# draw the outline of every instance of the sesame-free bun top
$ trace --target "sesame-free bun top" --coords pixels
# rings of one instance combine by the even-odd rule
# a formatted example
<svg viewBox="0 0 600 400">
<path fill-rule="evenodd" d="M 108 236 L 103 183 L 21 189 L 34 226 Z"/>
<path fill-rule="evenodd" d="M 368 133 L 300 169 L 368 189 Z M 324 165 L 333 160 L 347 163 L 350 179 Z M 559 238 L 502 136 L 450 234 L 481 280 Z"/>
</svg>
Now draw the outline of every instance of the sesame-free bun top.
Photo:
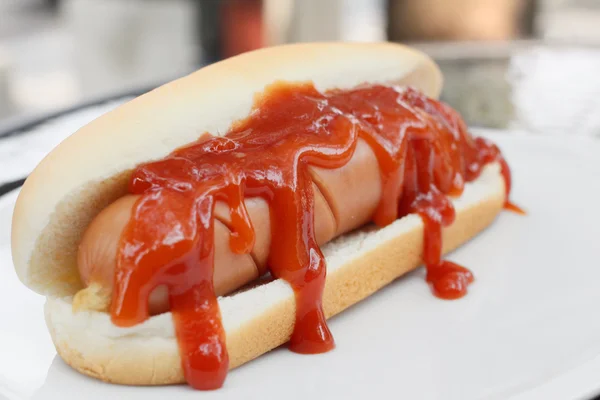
<svg viewBox="0 0 600 400">
<path fill-rule="evenodd" d="M 442 77 L 436 64 L 423 53 L 402 45 L 387 43 L 368 44 L 350 43 L 313 43 L 271 47 L 243 54 L 205 67 L 187 76 L 162 86 L 123 105 L 86 125 L 65 140 L 43 159 L 27 179 L 18 197 L 12 221 L 12 253 L 16 272 L 23 283 L 38 293 L 49 296 L 70 296 L 83 287 L 76 264 L 78 245 L 83 232 L 94 217 L 109 204 L 126 193 L 131 170 L 141 163 L 162 158 L 177 148 L 192 142 L 207 132 L 214 135 L 224 134 L 233 122 L 248 116 L 255 96 L 276 81 L 299 82 L 313 82 L 317 89 L 349 88 L 365 83 L 382 83 L 412 86 L 431 97 L 437 97 L 441 89 Z"/>
</svg>

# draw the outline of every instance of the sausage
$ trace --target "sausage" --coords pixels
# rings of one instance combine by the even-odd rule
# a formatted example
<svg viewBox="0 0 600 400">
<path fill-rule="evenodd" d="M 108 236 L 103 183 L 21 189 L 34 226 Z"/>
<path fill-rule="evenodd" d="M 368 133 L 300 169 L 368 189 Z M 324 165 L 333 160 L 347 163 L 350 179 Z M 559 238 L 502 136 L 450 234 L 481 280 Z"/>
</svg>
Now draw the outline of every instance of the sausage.
<svg viewBox="0 0 600 400">
<path fill-rule="evenodd" d="M 350 161 L 339 169 L 327 169 L 310 166 L 315 202 L 315 234 L 319 246 L 340 235 L 367 223 L 371 218 L 380 200 L 382 188 L 378 163 L 375 155 L 367 143 L 359 139 L 354 153 Z M 245 204 L 255 231 L 255 244 L 250 254 L 237 254 L 231 251 L 229 244 L 230 226 L 231 222 L 228 205 L 218 201 L 215 206 L 214 236 L 215 250 L 213 281 L 216 295 L 225 295 L 262 276 L 267 270 L 267 260 L 271 243 L 270 215 L 268 203 L 263 198 L 247 198 Z M 107 207 L 94 219 L 85 232 L 79 245 L 78 258 L 78 266 L 82 282 L 88 287 L 93 284 L 106 289 L 105 293 L 110 294 L 112 289 L 118 249 L 121 235 L 130 217 L 135 203 L 139 196 L 128 195 L 119 199 Z M 152 316 L 169 310 L 167 287 L 158 286 L 149 296 L 149 311 Z"/>
</svg>

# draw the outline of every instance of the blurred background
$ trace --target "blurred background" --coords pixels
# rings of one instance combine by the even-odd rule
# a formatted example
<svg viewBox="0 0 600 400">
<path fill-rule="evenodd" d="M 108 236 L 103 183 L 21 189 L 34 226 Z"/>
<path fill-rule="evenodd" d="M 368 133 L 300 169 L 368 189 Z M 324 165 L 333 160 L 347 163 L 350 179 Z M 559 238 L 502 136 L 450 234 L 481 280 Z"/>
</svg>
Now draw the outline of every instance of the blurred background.
<svg viewBox="0 0 600 400">
<path fill-rule="evenodd" d="M 600 1 L 596 0 L 0 0 L 0 124 L 66 108 L 79 104 L 129 93 L 138 93 L 220 59 L 256 48 L 290 42 L 335 40 L 358 41 L 397 41 L 417 46 L 432 55 L 442 67 L 446 80 L 443 98 L 462 113 L 470 124 L 492 127 L 505 127 L 516 120 L 531 130 L 544 128 L 543 119 L 535 116 L 535 109 L 549 107 L 540 98 L 540 85 L 549 88 L 548 79 L 563 81 L 574 75 L 583 76 L 580 85 L 594 99 L 600 90 L 589 88 L 590 80 L 599 82 L 600 61 L 595 48 L 600 41 Z M 563 104 L 565 92 L 556 86 L 554 101 Z M 559 120 L 551 129 L 564 129 Z M 515 82 L 527 88 L 521 92 Z"/>
<path fill-rule="evenodd" d="M 80 127 L 135 96 L 213 62 L 251 49 L 291 42 L 322 41 L 394 41 L 416 46 L 431 55 L 441 67 L 445 80 L 442 99 L 458 110 L 471 127 L 500 128 L 505 135 L 536 135 L 541 147 L 548 135 L 600 136 L 600 0 L 0 0 L 0 199 L 13 202 L 14 195 L 2 196 L 21 186 L 25 178 L 49 151 Z M 69 378 L 54 350 L 50 342 L 28 342 L 29 329 L 23 338 L 14 336 L 10 328 L 1 355 L 15 360 L 0 370 L 0 399 L 7 389 L 12 398 L 31 395 L 41 387 L 39 398 L 48 393 L 64 396 L 63 378 Z M 9 214 L 0 215 L 0 257 L 9 257 Z M 565 146 L 566 154 L 551 153 L 557 163 L 570 162 L 591 142 L 584 138 L 575 146 Z M 0 288 L 19 288 L 11 271 Z M 560 227 L 576 237 L 573 226 Z M 562 169 L 553 178 L 565 180 Z M 30 304 L 41 311 L 41 303 Z"/>
</svg>

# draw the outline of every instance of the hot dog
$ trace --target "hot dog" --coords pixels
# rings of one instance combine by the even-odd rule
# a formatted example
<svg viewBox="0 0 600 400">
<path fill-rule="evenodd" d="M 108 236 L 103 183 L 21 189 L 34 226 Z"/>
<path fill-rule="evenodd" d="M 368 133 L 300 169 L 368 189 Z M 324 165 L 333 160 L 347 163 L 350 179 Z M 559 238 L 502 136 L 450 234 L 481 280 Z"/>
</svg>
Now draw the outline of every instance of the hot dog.
<svg viewBox="0 0 600 400">
<path fill-rule="evenodd" d="M 314 183 L 313 190 L 315 194 L 315 232 L 318 244 L 322 244 L 368 222 L 378 203 L 381 193 L 381 181 L 376 157 L 368 145 L 362 139 L 358 144 L 353 156 L 349 163 L 338 169 L 331 170 L 316 168 L 310 168 Z M 267 269 L 268 250 L 270 246 L 270 230 L 269 209 L 266 202 L 258 197 L 245 200 L 248 212 L 256 233 L 256 242 L 250 254 L 234 254 L 229 245 L 230 231 L 228 227 L 231 221 L 228 208 L 221 202 L 216 204 L 215 221 L 215 264 L 214 281 L 216 295 L 226 295 L 264 274 Z M 78 252 L 78 268 L 85 286 L 95 283 L 107 289 L 104 294 L 109 295 L 113 282 L 118 243 L 127 222 L 131 215 L 131 210 L 139 196 L 128 195 L 116 201 L 100 213 L 92 222 L 83 237 Z M 150 297 L 150 312 L 154 315 L 169 310 L 168 292 L 162 287 L 156 289 Z M 109 305 L 109 300 L 103 301 L 93 300 L 94 304 Z M 85 300 L 78 301 L 78 307 L 86 308 Z"/>
<path fill-rule="evenodd" d="M 21 281 L 47 297 L 46 320 L 58 353 L 75 369 L 107 381 L 128 384 L 166 384 L 186 381 L 196 388 L 215 388 L 221 386 L 227 371 L 289 340 L 293 351 L 320 352 L 333 348 L 333 338 L 324 321 L 425 261 L 436 294 L 463 295 L 472 277 L 464 268 L 441 260 L 442 254 L 458 246 L 488 225 L 507 202 L 510 185 L 509 168 L 494 144 L 470 136 L 458 114 L 435 100 L 441 85 L 440 71 L 427 56 L 405 47 L 391 44 L 304 44 L 259 50 L 218 63 L 142 96 L 82 128 L 50 153 L 29 177 L 20 194 L 13 219 L 13 260 Z M 232 295 L 239 288 L 254 281 L 269 270 L 276 280 Z M 198 140 L 203 131 L 226 136 Z"/>
</svg>

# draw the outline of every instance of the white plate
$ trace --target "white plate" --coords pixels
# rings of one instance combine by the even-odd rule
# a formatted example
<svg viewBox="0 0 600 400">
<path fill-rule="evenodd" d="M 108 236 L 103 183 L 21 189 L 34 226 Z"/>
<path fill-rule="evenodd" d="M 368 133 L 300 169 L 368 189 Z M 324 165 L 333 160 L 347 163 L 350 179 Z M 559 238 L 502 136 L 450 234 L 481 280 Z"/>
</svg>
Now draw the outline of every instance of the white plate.
<svg viewBox="0 0 600 400">
<path fill-rule="evenodd" d="M 11 265 L 9 245 L 9 224 L 15 197 L 14 193 L 0 200 L 0 258 L 4 265 L 0 272 L 0 393 L 10 398 L 59 399 L 102 399 L 127 397 L 146 400 L 170 398 L 239 398 L 282 399 L 333 398 L 476 399 L 489 398 L 548 399 L 588 398 L 600 390 L 600 262 L 595 247 L 600 237 L 600 144 L 588 140 L 489 133 L 503 149 L 513 169 L 514 181 L 514 200 L 530 212 L 525 218 L 505 211 L 491 227 L 449 257 L 472 269 L 477 277 L 467 297 L 451 303 L 432 297 L 419 269 L 330 321 L 338 347 L 331 353 L 315 356 L 302 356 L 278 349 L 230 373 L 223 390 L 199 394 L 184 386 L 149 388 L 124 387 L 102 383 L 74 372 L 56 356 L 44 324 L 42 312 L 43 298 L 31 292 L 19 283 Z"/>
</svg>

